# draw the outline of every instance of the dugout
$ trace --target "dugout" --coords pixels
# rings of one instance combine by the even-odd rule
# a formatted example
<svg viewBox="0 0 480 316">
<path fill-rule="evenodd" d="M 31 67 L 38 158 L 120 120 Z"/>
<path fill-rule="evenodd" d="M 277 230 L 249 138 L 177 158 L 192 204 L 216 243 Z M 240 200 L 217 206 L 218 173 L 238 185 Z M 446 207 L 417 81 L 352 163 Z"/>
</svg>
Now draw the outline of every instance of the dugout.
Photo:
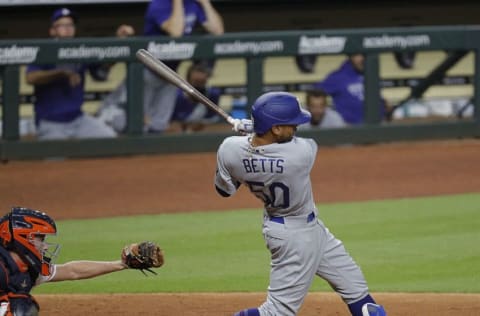
<svg viewBox="0 0 480 316">
<path fill-rule="evenodd" d="M 366 110 L 366 125 L 344 129 L 302 132 L 306 136 L 313 137 L 322 145 L 366 143 L 403 140 L 467 137 L 478 137 L 480 133 L 479 97 L 480 85 L 479 68 L 480 26 L 439 26 L 435 27 L 409 27 L 287 31 L 228 33 L 222 36 L 197 35 L 178 40 L 138 37 L 128 39 L 106 38 L 77 38 L 59 43 L 51 39 L 9 40 L 0 40 L 0 50 L 4 56 L 0 61 L 2 84 L 2 139 L 0 143 L 0 156 L 2 160 L 54 157 L 78 157 L 154 153 L 213 151 L 229 132 L 202 133 L 189 135 L 170 135 L 142 136 L 142 123 L 143 115 L 141 107 L 135 105 L 141 104 L 142 66 L 135 58 L 135 52 L 141 48 L 161 48 L 158 57 L 163 58 L 161 51 L 165 48 L 174 49 L 191 47 L 182 59 L 203 58 L 213 58 L 217 60 L 242 60 L 245 66 L 244 85 L 223 86 L 225 92 L 230 88 L 243 88 L 249 104 L 263 91 L 276 89 L 301 92 L 308 88 L 311 78 L 305 82 L 290 78 L 286 82 L 269 85 L 266 81 L 270 75 L 268 64 L 303 54 L 313 54 L 326 59 L 352 53 L 364 53 L 366 57 L 365 90 Z M 66 60 L 70 62 L 104 62 L 117 61 L 124 62 L 128 85 L 127 121 L 128 125 L 126 134 L 114 140 L 38 141 L 20 137 L 19 128 L 23 96 L 20 92 L 21 68 L 26 63 L 54 63 Z M 455 118 L 439 121 L 395 123 L 383 124 L 378 116 L 379 97 L 377 92 L 381 85 L 393 85 L 402 78 L 381 78 L 380 64 L 385 57 L 395 51 L 400 52 L 409 50 L 421 53 L 443 52 L 436 65 L 417 79 L 416 86 L 404 85 L 408 92 L 399 98 L 400 103 L 421 97 L 430 86 L 437 84 L 446 78 L 469 86 L 468 96 L 472 102 L 474 110 L 470 118 Z M 448 73 L 454 66 L 466 61 L 464 67 L 471 72 L 457 76 Z M 106 52 L 117 52 L 110 55 Z"/>
</svg>

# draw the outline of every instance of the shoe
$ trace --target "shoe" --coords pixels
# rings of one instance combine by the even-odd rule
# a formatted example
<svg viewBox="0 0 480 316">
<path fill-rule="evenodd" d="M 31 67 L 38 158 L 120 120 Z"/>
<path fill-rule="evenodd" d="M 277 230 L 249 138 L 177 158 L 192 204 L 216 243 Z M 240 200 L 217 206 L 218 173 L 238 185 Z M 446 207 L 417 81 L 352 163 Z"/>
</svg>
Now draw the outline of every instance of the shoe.
<svg viewBox="0 0 480 316">
<path fill-rule="evenodd" d="M 381 305 L 371 303 L 367 303 L 362 306 L 362 312 L 363 316 L 386 316 L 386 313 L 384 309 Z"/>
</svg>

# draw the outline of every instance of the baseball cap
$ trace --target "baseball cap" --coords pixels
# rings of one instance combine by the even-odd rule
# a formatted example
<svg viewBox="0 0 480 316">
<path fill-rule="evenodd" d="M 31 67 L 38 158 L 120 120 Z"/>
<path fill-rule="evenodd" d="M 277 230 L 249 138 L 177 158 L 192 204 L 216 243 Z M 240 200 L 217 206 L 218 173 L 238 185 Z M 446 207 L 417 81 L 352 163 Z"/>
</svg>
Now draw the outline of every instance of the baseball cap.
<svg viewBox="0 0 480 316">
<path fill-rule="evenodd" d="M 51 17 L 51 23 L 53 23 L 59 19 L 63 17 L 71 17 L 75 23 L 76 21 L 77 23 L 77 17 L 75 13 L 69 9 L 64 7 L 65 8 L 60 8 L 54 11 Z"/>
</svg>

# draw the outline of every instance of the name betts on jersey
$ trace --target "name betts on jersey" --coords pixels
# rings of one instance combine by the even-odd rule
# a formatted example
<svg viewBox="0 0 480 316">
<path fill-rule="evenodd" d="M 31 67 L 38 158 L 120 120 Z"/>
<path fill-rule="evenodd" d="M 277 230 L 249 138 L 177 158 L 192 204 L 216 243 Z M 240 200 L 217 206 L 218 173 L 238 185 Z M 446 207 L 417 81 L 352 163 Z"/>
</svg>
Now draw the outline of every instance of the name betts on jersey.
<svg viewBox="0 0 480 316">
<path fill-rule="evenodd" d="M 246 173 L 258 173 L 262 172 L 273 173 L 283 173 L 284 169 L 284 163 L 285 163 L 284 159 L 266 158 L 245 158 L 247 159 L 242 159 L 243 165 Z"/>
</svg>

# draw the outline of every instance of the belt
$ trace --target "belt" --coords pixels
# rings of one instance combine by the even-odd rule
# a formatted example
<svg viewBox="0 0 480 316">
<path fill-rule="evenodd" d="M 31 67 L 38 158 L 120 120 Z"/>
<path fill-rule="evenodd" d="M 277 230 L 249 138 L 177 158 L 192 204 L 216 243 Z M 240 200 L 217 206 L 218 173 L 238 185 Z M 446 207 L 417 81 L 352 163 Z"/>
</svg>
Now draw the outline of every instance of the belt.
<svg viewBox="0 0 480 316">
<path fill-rule="evenodd" d="M 271 221 L 282 224 L 285 224 L 285 217 L 280 217 L 272 216 L 268 219 Z M 315 214 L 316 213 L 312 212 L 307 216 L 307 221 L 305 222 L 309 223 L 312 222 L 315 218 Z"/>
</svg>

